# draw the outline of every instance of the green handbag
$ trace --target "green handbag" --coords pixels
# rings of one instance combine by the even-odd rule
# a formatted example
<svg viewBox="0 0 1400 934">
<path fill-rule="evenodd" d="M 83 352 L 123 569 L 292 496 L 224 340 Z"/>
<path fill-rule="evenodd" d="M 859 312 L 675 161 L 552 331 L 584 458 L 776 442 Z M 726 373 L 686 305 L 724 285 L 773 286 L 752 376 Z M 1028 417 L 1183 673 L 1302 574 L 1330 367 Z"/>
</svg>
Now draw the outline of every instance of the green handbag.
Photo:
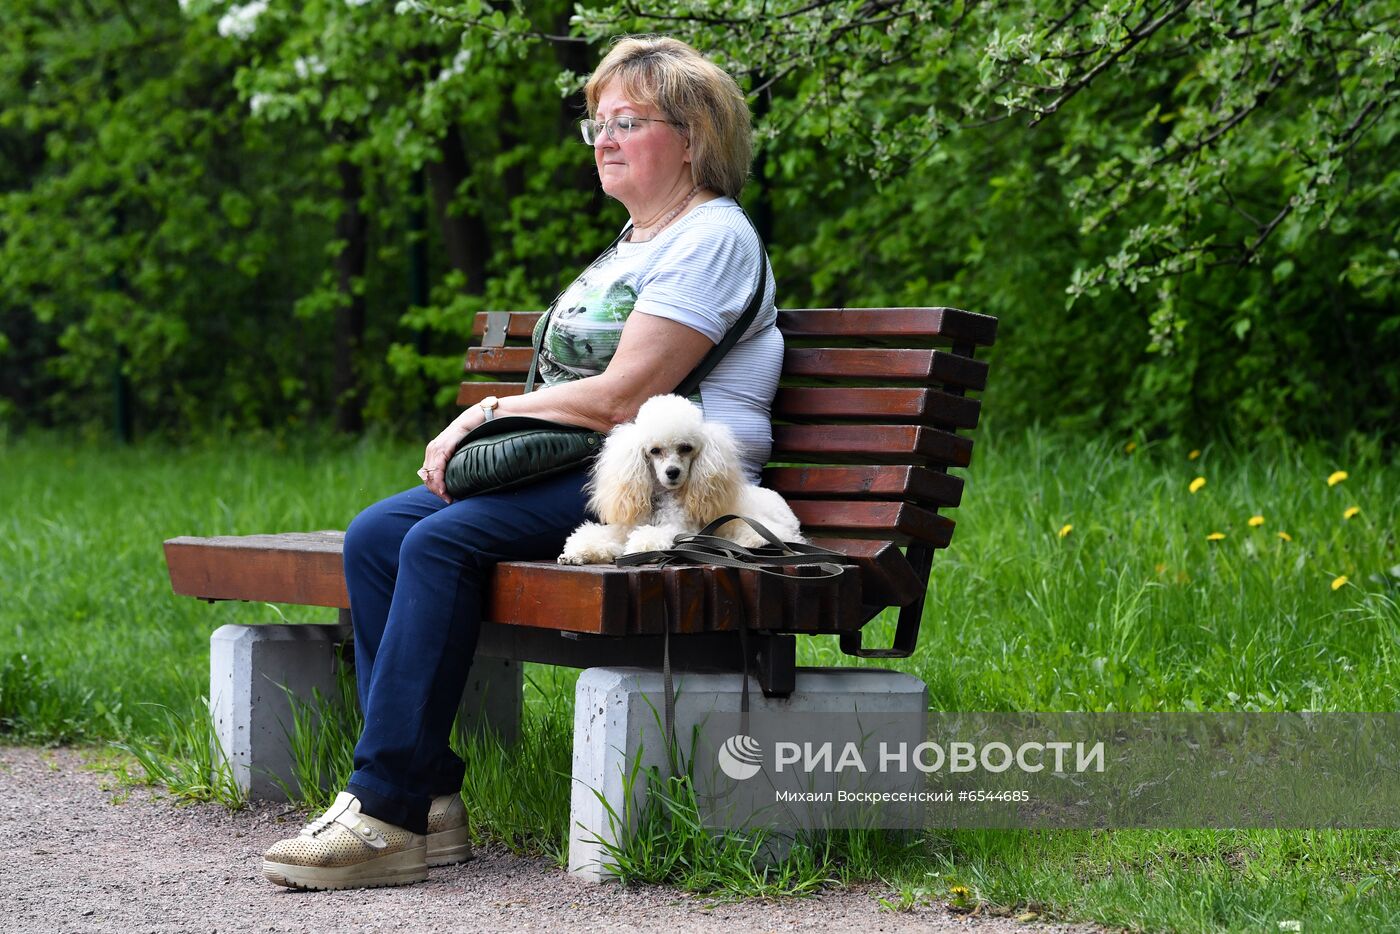
<svg viewBox="0 0 1400 934">
<path fill-rule="evenodd" d="M 488 492 L 503 491 L 572 469 L 586 463 L 601 449 L 606 434 L 597 431 L 525 416 L 500 416 L 482 424 L 467 435 L 449 460 L 445 473 L 445 484 L 448 492 L 455 500 Z"/>
<path fill-rule="evenodd" d="M 506 490 L 585 465 L 600 452 L 605 434 L 594 430 L 526 416 L 499 416 L 483 423 L 465 436 L 447 463 L 444 480 L 447 493 L 456 499 Z M 758 286 L 745 312 L 675 391 L 688 398 L 708 373 L 742 335 L 762 306 L 766 289 L 765 261 L 760 255 Z M 548 324 L 547 319 L 539 328 L 525 385 L 526 394 L 533 389 L 540 349 Z M 626 235 L 630 225 L 614 240 L 614 245 Z M 552 303 L 545 319 L 555 310 Z"/>
</svg>

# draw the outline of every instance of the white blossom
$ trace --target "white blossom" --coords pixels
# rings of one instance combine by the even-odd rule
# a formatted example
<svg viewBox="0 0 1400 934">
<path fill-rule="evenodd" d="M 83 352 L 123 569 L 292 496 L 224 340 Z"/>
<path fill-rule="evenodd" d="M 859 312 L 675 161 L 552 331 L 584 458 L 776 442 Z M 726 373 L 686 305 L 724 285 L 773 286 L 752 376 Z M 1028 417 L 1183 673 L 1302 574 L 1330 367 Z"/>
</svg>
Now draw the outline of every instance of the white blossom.
<svg viewBox="0 0 1400 934">
<path fill-rule="evenodd" d="M 447 82 L 458 76 L 464 74 L 471 57 L 471 52 L 467 48 L 458 51 L 450 65 L 441 72 L 434 80 L 438 83 Z"/>
<path fill-rule="evenodd" d="M 319 76 L 327 71 L 327 65 L 317 56 L 298 57 L 293 64 L 294 71 L 299 79 L 305 80 L 314 75 Z"/>
<path fill-rule="evenodd" d="M 271 100 L 271 95 L 261 92 L 256 92 L 250 96 L 249 101 L 250 112 L 254 115 L 259 114 Z"/>
<path fill-rule="evenodd" d="M 240 6 L 231 7 L 225 15 L 220 18 L 217 28 L 220 35 L 226 38 L 232 37 L 241 40 L 249 39 L 255 30 L 257 20 L 268 7 L 266 0 L 253 0 L 253 2 Z"/>
</svg>

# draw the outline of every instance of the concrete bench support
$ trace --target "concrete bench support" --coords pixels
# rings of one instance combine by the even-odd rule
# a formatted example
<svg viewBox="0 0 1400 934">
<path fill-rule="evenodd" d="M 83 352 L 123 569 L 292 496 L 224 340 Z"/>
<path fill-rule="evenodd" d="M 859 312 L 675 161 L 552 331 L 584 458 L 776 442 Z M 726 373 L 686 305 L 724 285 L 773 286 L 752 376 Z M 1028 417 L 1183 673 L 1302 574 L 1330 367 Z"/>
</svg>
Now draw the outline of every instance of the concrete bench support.
<svg viewBox="0 0 1400 934">
<path fill-rule="evenodd" d="M 340 697 L 336 679 L 337 658 L 353 637 L 348 622 L 333 624 L 224 625 L 212 634 L 210 657 L 210 706 L 216 741 L 230 765 L 236 782 L 250 799 L 287 800 L 278 779 L 294 787 L 292 756 L 288 739 L 293 721 L 290 694 L 303 704 L 311 704 L 316 692 L 332 702 Z M 516 661 L 479 657 L 474 662 L 459 711 L 458 726 L 466 730 L 494 729 L 506 745 L 513 744 L 519 736 L 523 679 L 521 665 Z"/>
<path fill-rule="evenodd" d="M 662 722 L 663 682 L 660 670 L 626 667 L 599 667 L 583 671 L 576 686 L 571 804 L 570 874 L 589 881 L 602 882 L 617 876 L 602 841 L 614 844 L 632 828 L 646 789 L 644 779 L 633 786 L 629 802 L 622 780 L 639 758 L 641 769 L 656 767 L 667 775 Z M 750 715 L 796 712 L 846 714 L 856 711 L 909 715 L 909 739 L 922 742 L 927 706 L 927 685 L 910 675 L 876 669 L 797 668 L 795 692 L 785 698 L 766 698 L 750 676 Z M 686 737 L 712 713 L 737 714 L 740 710 L 742 675 L 735 673 L 689 673 L 676 673 L 676 736 Z M 629 827 L 616 826 L 597 791 L 617 815 L 630 815 Z M 822 737 L 841 742 L 860 740 L 859 735 Z M 705 781 L 696 769 L 697 782 Z"/>
</svg>

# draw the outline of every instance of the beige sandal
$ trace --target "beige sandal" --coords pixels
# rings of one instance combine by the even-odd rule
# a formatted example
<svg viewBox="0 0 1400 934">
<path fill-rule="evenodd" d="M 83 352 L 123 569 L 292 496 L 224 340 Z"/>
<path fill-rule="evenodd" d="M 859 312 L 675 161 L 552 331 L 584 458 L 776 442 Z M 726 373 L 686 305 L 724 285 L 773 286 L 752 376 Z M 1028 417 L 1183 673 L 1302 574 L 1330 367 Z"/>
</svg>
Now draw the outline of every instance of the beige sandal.
<svg viewBox="0 0 1400 934">
<path fill-rule="evenodd" d="M 467 862 L 473 858 L 470 842 L 466 809 L 458 793 L 434 797 L 429 810 L 426 861 L 429 868 Z"/>
<path fill-rule="evenodd" d="M 352 793 L 341 792 L 332 806 L 320 817 L 303 828 L 299 835 L 276 843 L 264 854 L 263 875 L 274 884 L 300 889 L 325 890 L 402 885 L 423 881 L 427 878 L 427 837 L 360 813 L 361 802 Z"/>
</svg>

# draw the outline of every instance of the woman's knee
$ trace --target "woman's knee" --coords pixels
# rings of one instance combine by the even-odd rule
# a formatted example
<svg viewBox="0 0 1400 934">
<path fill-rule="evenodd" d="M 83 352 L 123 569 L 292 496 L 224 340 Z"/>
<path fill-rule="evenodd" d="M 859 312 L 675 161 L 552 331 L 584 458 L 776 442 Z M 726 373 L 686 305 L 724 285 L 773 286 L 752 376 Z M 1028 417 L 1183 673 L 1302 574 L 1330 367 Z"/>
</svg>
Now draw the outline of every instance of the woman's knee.
<svg viewBox="0 0 1400 934">
<path fill-rule="evenodd" d="M 404 525 L 401 519 L 395 516 L 391 498 L 371 505 L 356 515 L 347 528 L 343 543 L 343 554 L 347 567 L 361 567 L 370 564 L 395 564 Z"/>
<path fill-rule="evenodd" d="M 437 567 L 457 574 L 475 565 L 478 559 L 478 553 L 469 524 L 455 522 L 445 512 L 421 521 L 408 530 L 397 545 L 398 564 L 401 568 L 422 571 Z"/>
</svg>

